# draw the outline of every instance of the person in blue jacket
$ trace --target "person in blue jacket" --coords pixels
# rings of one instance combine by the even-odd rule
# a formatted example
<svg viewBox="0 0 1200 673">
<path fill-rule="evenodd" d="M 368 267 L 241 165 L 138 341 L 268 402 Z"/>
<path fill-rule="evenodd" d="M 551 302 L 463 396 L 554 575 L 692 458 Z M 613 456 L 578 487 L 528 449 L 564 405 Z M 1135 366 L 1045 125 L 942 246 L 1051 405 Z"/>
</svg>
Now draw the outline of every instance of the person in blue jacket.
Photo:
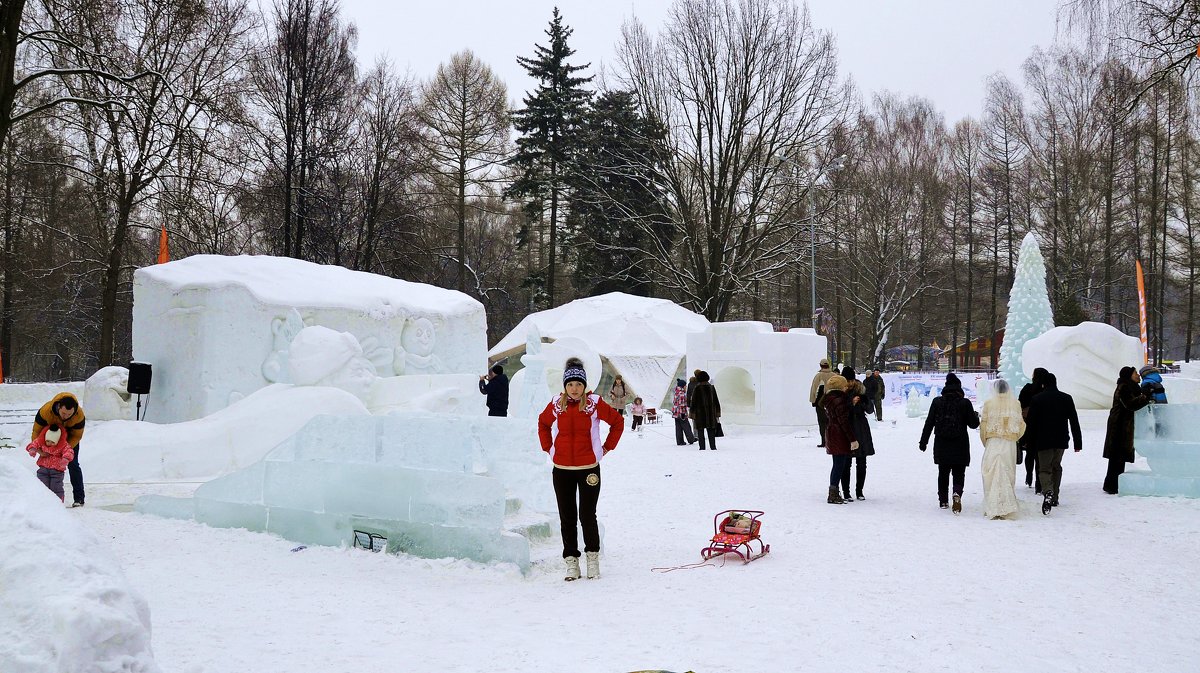
<svg viewBox="0 0 1200 673">
<path fill-rule="evenodd" d="M 1167 403 L 1167 398 L 1163 384 L 1161 374 L 1158 369 L 1152 366 L 1145 366 L 1138 372 L 1142 380 L 1141 385 L 1142 392 L 1155 404 L 1163 404 Z"/>
<path fill-rule="evenodd" d="M 509 401 L 509 380 L 500 364 L 495 364 L 488 375 L 480 378 L 479 385 L 479 391 L 487 396 L 486 404 L 489 411 L 488 416 L 506 417 Z"/>
</svg>

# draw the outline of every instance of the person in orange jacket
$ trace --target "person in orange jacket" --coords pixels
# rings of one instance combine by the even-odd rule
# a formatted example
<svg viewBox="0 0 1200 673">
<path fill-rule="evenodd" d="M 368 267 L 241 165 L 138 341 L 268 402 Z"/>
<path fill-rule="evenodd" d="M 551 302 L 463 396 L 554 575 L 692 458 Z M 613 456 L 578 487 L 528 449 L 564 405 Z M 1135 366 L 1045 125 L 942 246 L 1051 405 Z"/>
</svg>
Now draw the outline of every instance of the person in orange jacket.
<svg viewBox="0 0 1200 673">
<path fill-rule="evenodd" d="M 69 393 L 60 393 L 42 406 L 35 417 L 30 442 L 36 441 L 46 428 L 53 424 L 61 426 L 66 436 L 66 440 L 74 454 L 67 467 L 70 477 L 73 493 L 73 507 L 84 506 L 85 494 L 82 471 L 79 464 L 79 444 L 84 433 L 85 421 L 83 410 L 75 396 Z"/>
<path fill-rule="evenodd" d="M 563 547 L 563 555 L 567 568 L 566 581 L 580 578 L 578 541 L 576 518 L 582 526 L 588 579 L 599 578 L 599 561 L 600 539 L 596 510 L 601 485 L 600 462 L 606 454 L 615 448 L 623 431 L 623 417 L 600 396 L 586 391 L 586 374 L 582 361 L 571 357 L 565 364 L 563 379 L 564 393 L 557 394 L 538 417 L 539 436 L 542 450 L 548 453 L 553 464 L 552 479 L 558 506 Z M 599 429 L 601 420 L 610 426 L 606 438 L 601 443 Z"/>
</svg>

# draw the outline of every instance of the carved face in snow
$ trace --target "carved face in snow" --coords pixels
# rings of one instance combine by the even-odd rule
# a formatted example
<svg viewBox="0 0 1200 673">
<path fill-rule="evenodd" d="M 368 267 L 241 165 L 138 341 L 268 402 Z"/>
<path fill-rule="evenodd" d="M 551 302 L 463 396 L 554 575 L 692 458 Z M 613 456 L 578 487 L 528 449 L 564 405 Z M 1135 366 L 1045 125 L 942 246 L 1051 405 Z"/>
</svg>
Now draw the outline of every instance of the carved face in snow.
<svg viewBox="0 0 1200 673">
<path fill-rule="evenodd" d="M 327 378 L 323 383 L 329 386 L 339 388 L 362 398 L 369 392 L 371 384 L 376 377 L 376 369 L 373 363 L 364 356 L 355 356 L 342 368 Z"/>
<path fill-rule="evenodd" d="M 418 318 L 412 322 L 404 332 L 402 342 L 404 349 L 409 353 L 419 356 L 426 357 L 432 353 L 435 342 L 435 329 L 433 324 L 428 318 Z"/>
<path fill-rule="evenodd" d="M 289 370 L 293 381 L 296 385 L 329 386 L 342 389 L 361 398 L 366 395 L 376 375 L 375 366 L 365 357 L 357 339 L 349 333 L 339 332 L 320 326 L 311 326 L 303 329 L 292 342 L 289 355 Z"/>
</svg>

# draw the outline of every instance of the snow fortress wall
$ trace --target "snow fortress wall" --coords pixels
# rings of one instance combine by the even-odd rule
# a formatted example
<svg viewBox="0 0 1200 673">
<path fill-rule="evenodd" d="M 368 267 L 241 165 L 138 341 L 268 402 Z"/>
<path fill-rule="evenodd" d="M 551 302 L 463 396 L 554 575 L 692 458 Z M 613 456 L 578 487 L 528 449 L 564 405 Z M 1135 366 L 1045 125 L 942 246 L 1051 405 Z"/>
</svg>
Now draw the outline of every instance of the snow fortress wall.
<svg viewBox="0 0 1200 673">
<path fill-rule="evenodd" d="M 722 420 L 744 425 L 787 426 L 813 425 L 817 422 L 815 412 L 809 404 L 796 404 L 798 388 L 806 401 L 809 381 L 819 368 L 819 362 L 827 353 L 826 337 L 815 334 L 811 328 L 795 328 L 785 333 L 775 332 L 769 323 L 753 321 L 712 323 L 705 332 L 687 334 L 687 372 L 697 369 L 708 371 L 716 387 L 722 410 Z"/>
<path fill-rule="evenodd" d="M 290 383 L 286 357 L 291 341 L 303 326 L 320 325 L 354 334 L 381 377 L 412 374 L 480 374 L 486 366 L 486 320 L 482 304 L 459 292 L 342 268 L 277 257 L 200 255 L 137 270 L 134 277 L 133 345 L 134 359 L 154 365 L 153 386 L 145 418 L 158 423 L 199 419 L 272 383 Z"/>
</svg>

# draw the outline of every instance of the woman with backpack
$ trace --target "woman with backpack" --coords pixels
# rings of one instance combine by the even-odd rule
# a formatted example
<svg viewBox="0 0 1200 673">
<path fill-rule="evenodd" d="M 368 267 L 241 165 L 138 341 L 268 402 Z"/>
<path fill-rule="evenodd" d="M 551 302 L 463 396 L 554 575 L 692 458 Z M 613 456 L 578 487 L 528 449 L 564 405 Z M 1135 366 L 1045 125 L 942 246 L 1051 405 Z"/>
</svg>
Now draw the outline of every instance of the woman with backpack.
<svg viewBox="0 0 1200 673">
<path fill-rule="evenodd" d="M 970 465 L 970 443 L 967 428 L 979 428 L 979 417 L 970 401 L 965 396 L 960 381 L 954 373 L 949 373 L 940 396 L 932 402 L 923 429 L 919 445 L 921 452 L 926 451 L 931 432 L 936 431 L 934 442 L 934 460 L 938 467 L 938 493 L 939 505 L 943 510 L 948 507 L 949 481 L 953 476 L 953 513 L 961 513 L 961 499 L 965 482 L 965 469 Z"/>
</svg>

